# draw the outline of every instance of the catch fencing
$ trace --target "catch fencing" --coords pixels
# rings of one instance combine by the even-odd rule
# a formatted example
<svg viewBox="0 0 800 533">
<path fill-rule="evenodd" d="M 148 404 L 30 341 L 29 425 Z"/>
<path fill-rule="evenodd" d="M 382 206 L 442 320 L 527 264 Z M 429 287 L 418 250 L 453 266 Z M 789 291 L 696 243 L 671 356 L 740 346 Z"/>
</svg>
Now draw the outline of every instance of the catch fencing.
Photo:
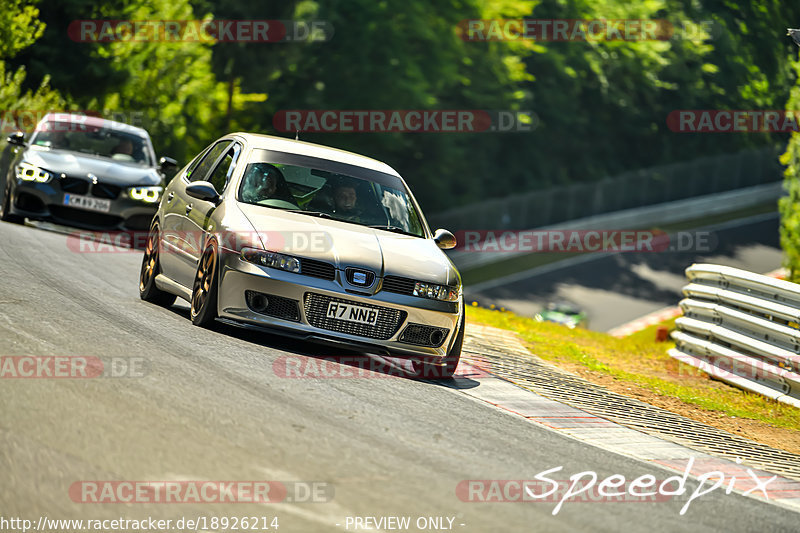
<svg viewBox="0 0 800 533">
<path fill-rule="evenodd" d="M 518 230 L 542 227 L 567 221 L 616 211 L 657 204 L 780 181 L 782 177 L 782 170 L 778 160 L 779 151 L 778 147 L 766 147 L 733 154 L 710 156 L 690 161 L 628 172 L 616 177 L 594 182 L 573 184 L 526 192 L 503 198 L 492 199 L 428 215 L 431 226 L 456 231 L 480 229 L 513 229 Z"/>
</svg>

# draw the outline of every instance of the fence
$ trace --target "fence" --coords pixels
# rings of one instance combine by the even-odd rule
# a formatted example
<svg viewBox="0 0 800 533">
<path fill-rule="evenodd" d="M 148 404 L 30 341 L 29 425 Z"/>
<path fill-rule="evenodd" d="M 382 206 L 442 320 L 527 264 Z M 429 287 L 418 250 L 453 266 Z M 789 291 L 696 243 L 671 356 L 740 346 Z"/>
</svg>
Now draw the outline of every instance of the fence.
<svg viewBox="0 0 800 533">
<path fill-rule="evenodd" d="M 454 231 L 480 229 L 530 229 L 605 213 L 688 198 L 767 183 L 781 181 L 782 170 L 778 161 L 779 148 L 767 147 L 730 155 L 710 156 L 691 161 L 629 172 L 616 177 L 589 183 L 581 183 L 528 192 L 498 199 L 493 199 L 456 208 L 427 216 L 434 228 L 442 227 Z"/>
<path fill-rule="evenodd" d="M 732 385 L 800 407 L 800 322 L 800 285 L 729 267 L 707 264 L 694 264 L 685 270 L 689 283 L 683 290 L 684 299 L 679 303 L 684 315 L 676 320 L 677 329 L 671 334 L 677 346 L 669 351 L 669 355 Z"/>
</svg>

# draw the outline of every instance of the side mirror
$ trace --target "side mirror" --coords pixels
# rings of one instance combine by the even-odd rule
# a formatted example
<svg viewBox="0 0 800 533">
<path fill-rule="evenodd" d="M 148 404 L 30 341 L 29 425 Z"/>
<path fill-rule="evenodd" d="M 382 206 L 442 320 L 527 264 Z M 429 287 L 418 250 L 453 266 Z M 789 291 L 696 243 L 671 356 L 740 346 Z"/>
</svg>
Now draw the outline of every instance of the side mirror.
<svg viewBox="0 0 800 533">
<path fill-rule="evenodd" d="M 192 197 L 204 201 L 211 202 L 217 205 L 220 203 L 221 199 L 215 188 L 210 182 L 204 181 L 197 181 L 186 186 L 186 193 Z"/>
<path fill-rule="evenodd" d="M 175 159 L 168 157 L 161 157 L 159 160 L 159 169 L 163 171 L 167 169 L 173 168 L 177 168 L 177 162 Z"/>
<path fill-rule="evenodd" d="M 437 229 L 434 233 L 433 239 L 437 245 L 441 249 L 451 249 L 455 247 L 457 243 L 455 236 L 450 232 L 446 230 L 442 229 Z"/>
<path fill-rule="evenodd" d="M 177 171 L 177 162 L 175 159 L 168 157 L 161 157 L 158 162 L 158 171 L 164 178 L 168 184 L 175 176 Z"/>
<path fill-rule="evenodd" d="M 25 134 L 21 131 L 16 131 L 7 137 L 7 142 L 12 145 L 21 146 L 25 146 L 25 142 L 24 140 Z"/>
</svg>

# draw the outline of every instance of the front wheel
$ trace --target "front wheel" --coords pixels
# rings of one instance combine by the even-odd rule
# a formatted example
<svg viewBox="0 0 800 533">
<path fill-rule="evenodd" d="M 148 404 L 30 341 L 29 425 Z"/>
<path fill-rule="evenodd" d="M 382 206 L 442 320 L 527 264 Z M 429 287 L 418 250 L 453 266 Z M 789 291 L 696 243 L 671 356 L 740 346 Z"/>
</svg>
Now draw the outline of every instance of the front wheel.
<svg viewBox="0 0 800 533">
<path fill-rule="evenodd" d="M 418 378 L 433 379 L 435 380 L 452 378 L 456 370 L 459 363 L 462 350 L 464 336 L 465 322 L 465 314 L 462 314 L 458 332 L 455 341 L 445 357 L 445 365 L 441 366 L 428 363 L 423 360 L 416 360 L 412 361 L 413 375 Z"/>
<path fill-rule="evenodd" d="M 10 189 L 7 187 L 4 192 L 2 202 L 0 202 L 0 220 L 17 224 L 24 224 L 24 217 L 17 215 L 11 214 L 11 200 Z"/>
<path fill-rule="evenodd" d="M 193 284 L 190 315 L 193 324 L 202 327 L 209 327 L 215 320 L 217 313 L 217 289 L 218 250 L 216 242 L 212 240 L 206 247 L 200 259 Z"/>
<path fill-rule="evenodd" d="M 155 279 L 160 271 L 159 255 L 160 243 L 160 238 L 158 225 L 154 225 L 149 233 L 142 262 L 140 274 L 139 293 L 142 300 L 159 305 L 167 307 L 174 303 L 176 296 L 161 290 L 155 285 Z"/>
</svg>

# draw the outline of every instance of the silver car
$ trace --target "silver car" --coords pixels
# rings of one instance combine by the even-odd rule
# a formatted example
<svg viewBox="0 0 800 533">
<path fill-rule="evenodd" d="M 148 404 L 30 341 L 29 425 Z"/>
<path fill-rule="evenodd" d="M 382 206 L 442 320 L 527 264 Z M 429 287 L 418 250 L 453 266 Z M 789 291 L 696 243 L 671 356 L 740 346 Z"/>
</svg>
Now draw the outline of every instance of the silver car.
<svg viewBox="0 0 800 533">
<path fill-rule="evenodd" d="M 0 159 L 0 220 L 21 223 L 25 218 L 54 221 L 63 224 L 93 229 L 118 230 L 148 230 L 163 190 L 162 170 L 176 163 L 170 158 L 163 158 L 157 163 L 149 135 L 144 129 L 123 123 L 90 116 L 65 113 L 49 113 L 39 123 L 28 142 L 21 131 L 7 137 L 8 144 Z"/>
<path fill-rule="evenodd" d="M 442 250 L 456 246 L 454 235 L 442 229 L 432 233 L 415 199 L 399 174 L 384 163 L 356 154 L 309 143 L 262 135 L 238 133 L 219 138 L 178 173 L 166 189 L 147 238 L 139 285 L 142 300 L 170 306 L 177 295 L 191 303 L 191 322 L 202 327 L 218 321 L 372 353 L 410 358 L 416 376 L 450 378 L 459 362 L 464 333 L 464 305 L 460 274 Z"/>
</svg>

